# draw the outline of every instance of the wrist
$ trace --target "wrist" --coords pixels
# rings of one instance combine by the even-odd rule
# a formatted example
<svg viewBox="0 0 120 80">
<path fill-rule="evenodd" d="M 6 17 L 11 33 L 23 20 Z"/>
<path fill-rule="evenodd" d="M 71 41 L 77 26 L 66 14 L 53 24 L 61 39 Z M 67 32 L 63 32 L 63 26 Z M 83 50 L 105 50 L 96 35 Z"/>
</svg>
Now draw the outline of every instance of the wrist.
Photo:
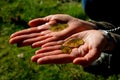
<svg viewBox="0 0 120 80">
<path fill-rule="evenodd" d="M 110 33 L 111 32 L 109 32 L 105 30 L 99 30 L 102 31 L 102 32 L 106 38 L 107 40 L 107 44 L 103 50 L 104 51 L 109 51 L 113 50 L 114 46 L 114 41 Z"/>
</svg>

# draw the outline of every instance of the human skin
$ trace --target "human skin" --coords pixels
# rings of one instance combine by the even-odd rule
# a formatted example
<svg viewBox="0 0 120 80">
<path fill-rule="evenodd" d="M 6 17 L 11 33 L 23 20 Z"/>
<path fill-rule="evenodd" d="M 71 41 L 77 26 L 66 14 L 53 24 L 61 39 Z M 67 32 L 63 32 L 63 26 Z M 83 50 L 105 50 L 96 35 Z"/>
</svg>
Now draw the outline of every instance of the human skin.
<svg viewBox="0 0 120 80">
<path fill-rule="evenodd" d="M 31 45 L 33 48 L 40 47 L 44 44 L 48 42 L 59 40 L 63 40 L 68 37 L 75 33 L 86 30 L 95 29 L 97 28 L 96 25 L 90 22 L 75 18 L 66 14 L 55 14 L 57 15 L 53 15 L 47 16 L 43 18 L 37 18 L 30 21 L 29 21 L 28 25 L 29 23 L 30 28 L 18 31 L 12 34 L 10 37 L 9 43 L 12 44 L 18 44 L 19 47 L 26 46 L 27 46 Z M 51 25 L 55 24 L 58 23 L 64 23 L 68 24 L 68 27 L 65 29 L 61 31 L 55 32 L 51 31 L 50 29 Z"/>
<path fill-rule="evenodd" d="M 102 31 L 98 30 L 96 29 L 98 29 L 96 25 L 90 22 L 75 18 L 71 16 L 64 14 L 57 14 L 55 15 L 51 15 L 43 18 L 39 18 L 31 20 L 29 23 L 30 28 L 15 32 L 10 36 L 10 40 L 9 43 L 12 44 L 18 44 L 19 47 L 31 45 L 33 48 L 40 47 L 41 47 L 41 49 L 36 51 L 36 55 L 35 55 L 30 59 L 34 62 L 36 62 L 39 64 L 49 64 L 53 63 L 57 64 L 68 63 L 72 62 L 75 64 L 79 64 L 83 66 L 86 66 L 90 64 L 96 59 L 98 58 L 101 52 L 106 46 L 109 42 L 109 40 L 108 42 L 105 35 Z M 72 48 L 72 52 L 69 54 L 64 54 L 61 49 L 62 43 L 68 39 L 70 38 L 80 38 L 86 42 L 82 45 L 76 48 Z M 50 30 L 51 25 L 55 24 L 58 23 L 65 23 L 69 26 L 63 30 L 56 32 Z M 104 41 L 104 45 L 103 43 Z"/>
<path fill-rule="evenodd" d="M 87 30 L 85 31 L 84 31 L 74 34 L 66 39 L 64 40 L 66 41 L 73 38 L 78 38 L 82 39 L 85 43 L 82 45 L 76 48 L 72 48 L 72 50 L 70 54 L 66 54 L 62 52 L 61 47 L 63 43 L 63 41 L 59 40 L 57 41 L 49 42 L 43 45 L 41 49 L 36 51 L 36 55 L 35 55 L 30 59 L 34 62 L 37 62 L 39 64 L 57 64 L 70 63 L 72 62 L 74 64 L 79 64 L 85 67 L 92 63 L 95 60 L 100 56 L 100 54 L 104 49 L 108 43 L 108 42 L 102 31 L 98 30 Z"/>
</svg>

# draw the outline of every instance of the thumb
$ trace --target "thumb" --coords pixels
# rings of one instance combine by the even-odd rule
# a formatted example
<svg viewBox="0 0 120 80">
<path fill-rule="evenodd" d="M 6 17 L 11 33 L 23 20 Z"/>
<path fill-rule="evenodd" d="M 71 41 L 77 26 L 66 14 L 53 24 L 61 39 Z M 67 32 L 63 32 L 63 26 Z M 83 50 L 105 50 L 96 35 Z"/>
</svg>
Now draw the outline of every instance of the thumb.
<svg viewBox="0 0 120 80">
<path fill-rule="evenodd" d="M 35 18 L 37 19 L 30 20 L 28 23 L 29 26 L 32 27 L 36 27 L 40 25 L 44 24 L 48 22 L 48 20 L 44 18 Z"/>
<path fill-rule="evenodd" d="M 86 55 L 82 57 L 78 57 L 73 60 L 74 65 L 75 64 L 79 64 L 83 66 L 84 67 L 88 66 L 90 64 L 99 57 L 100 54 L 98 50 L 97 52 L 97 49 L 93 49 L 89 51 Z"/>
</svg>

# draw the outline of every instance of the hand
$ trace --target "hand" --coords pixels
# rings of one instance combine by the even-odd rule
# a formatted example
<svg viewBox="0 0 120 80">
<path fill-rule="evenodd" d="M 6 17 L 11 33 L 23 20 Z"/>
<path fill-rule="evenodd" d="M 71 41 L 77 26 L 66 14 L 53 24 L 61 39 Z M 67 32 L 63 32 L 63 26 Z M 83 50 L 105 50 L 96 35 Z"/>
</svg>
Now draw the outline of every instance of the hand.
<svg viewBox="0 0 120 80">
<path fill-rule="evenodd" d="M 83 66 L 88 66 L 90 64 L 100 56 L 100 54 L 104 48 L 105 48 L 108 43 L 106 37 L 105 37 L 103 32 L 98 30 L 88 30 L 84 31 L 74 34 L 73 35 L 66 39 L 64 40 L 66 41 L 73 38 L 78 38 L 82 39 L 85 43 L 82 45 L 76 48 L 72 48 L 72 50 L 70 54 L 66 54 L 62 52 L 61 47 L 63 43 L 63 41 L 59 40 L 60 41 L 55 41 L 44 44 L 41 49 L 36 51 L 36 55 L 35 55 L 31 58 L 33 62 L 37 62 L 39 64 L 49 64 L 53 63 L 57 64 L 68 63 L 73 62 L 75 64 L 79 64 Z"/>
<path fill-rule="evenodd" d="M 29 25 L 31 28 L 23 30 L 16 32 L 11 35 L 9 43 L 12 44 L 13 44 L 17 43 L 19 47 L 20 46 L 25 46 L 32 45 L 33 48 L 38 47 L 39 47 L 47 42 L 58 40 L 60 40 L 64 39 L 73 34 L 78 32 L 91 29 L 96 28 L 96 25 L 91 23 L 92 22 L 89 22 L 75 18 L 71 16 L 64 14 L 57 14 L 55 15 L 51 15 L 43 18 L 39 18 L 31 20 L 29 23 Z M 67 23 L 68 25 L 69 26 L 65 29 L 61 31 L 55 32 L 51 31 L 50 29 L 51 25 L 55 24 L 58 23 Z"/>
</svg>

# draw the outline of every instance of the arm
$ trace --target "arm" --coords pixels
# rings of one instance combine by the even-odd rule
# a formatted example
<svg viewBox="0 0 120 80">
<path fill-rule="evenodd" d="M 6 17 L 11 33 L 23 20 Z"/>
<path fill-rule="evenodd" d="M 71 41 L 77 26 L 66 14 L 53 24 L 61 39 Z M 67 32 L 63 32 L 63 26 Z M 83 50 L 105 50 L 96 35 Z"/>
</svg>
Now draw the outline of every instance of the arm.
<svg viewBox="0 0 120 80">
<path fill-rule="evenodd" d="M 112 53 L 115 52 L 119 52 L 120 47 L 119 43 L 120 45 L 120 27 L 117 27 L 110 23 L 106 22 L 102 22 L 90 21 L 91 22 L 95 24 L 99 29 L 103 30 L 108 31 L 111 36 L 112 39 L 114 43 L 115 48 L 111 51 L 108 52 Z"/>
</svg>

